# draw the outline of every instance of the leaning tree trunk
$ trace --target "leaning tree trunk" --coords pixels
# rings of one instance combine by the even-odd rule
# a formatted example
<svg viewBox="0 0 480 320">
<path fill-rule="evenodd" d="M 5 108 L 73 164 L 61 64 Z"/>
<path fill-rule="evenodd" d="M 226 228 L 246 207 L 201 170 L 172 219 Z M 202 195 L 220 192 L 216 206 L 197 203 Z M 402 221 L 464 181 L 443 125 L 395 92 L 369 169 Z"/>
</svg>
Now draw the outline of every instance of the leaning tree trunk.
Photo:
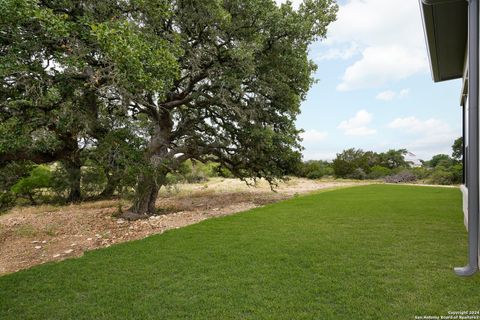
<svg viewBox="0 0 480 320">
<path fill-rule="evenodd" d="M 68 175 L 68 180 L 69 194 L 67 200 L 69 202 L 77 202 L 81 200 L 81 162 L 78 156 L 75 155 L 71 157 L 73 158 L 65 159 L 63 162 Z"/>
<path fill-rule="evenodd" d="M 115 173 L 115 172 L 111 174 L 107 171 L 105 174 L 107 178 L 107 183 L 103 191 L 100 193 L 99 198 L 111 198 L 114 194 L 119 184 L 120 179 L 117 173 Z"/>
<path fill-rule="evenodd" d="M 155 203 L 160 189 L 166 182 L 166 176 L 169 171 L 168 166 L 169 161 L 168 156 L 168 149 L 170 145 L 170 137 L 173 126 L 170 113 L 166 111 L 158 113 L 158 120 L 155 124 L 155 127 L 149 143 L 146 149 L 145 155 L 145 159 L 148 169 L 142 173 L 138 182 L 134 201 L 132 207 L 123 216 L 128 219 L 133 220 L 143 218 L 156 213 Z"/>
<path fill-rule="evenodd" d="M 156 202 L 160 188 L 166 183 L 166 179 L 167 171 L 163 170 L 148 170 L 140 176 L 137 186 L 135 196 L 132 207 L 126 212 L 122 214 L 122 217 L 129 220 L 134 220 L 146 218 L 157 213 Z"/>
<path fill-rule="evenodd" d="M 157 178 L 163 181 L 162 177 L 156 177 L 154 175 L 146 173 L 147 174 L 142 174 L 137 187 L 135 199 L 132 208 L 129 210 L 140 215 L 151 215 L 156 213 L 156 209 L 155 204 L 159 191 L 162 185 Z"/>
</svg>

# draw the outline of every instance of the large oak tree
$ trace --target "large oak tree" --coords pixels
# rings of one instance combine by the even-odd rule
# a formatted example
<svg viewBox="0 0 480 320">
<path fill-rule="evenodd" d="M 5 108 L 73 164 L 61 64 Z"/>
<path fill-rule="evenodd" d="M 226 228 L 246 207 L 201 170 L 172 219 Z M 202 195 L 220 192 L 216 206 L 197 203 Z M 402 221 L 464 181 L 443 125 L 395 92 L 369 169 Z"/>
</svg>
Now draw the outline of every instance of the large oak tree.
<svg viewBox="0 0 480 320">
<path fill-rule="evenodd" d="M 296 12 L 289 3 L 279 7 L 271 0 L 178 0 L 170 2 L 169 14 L 167 18 L 144 16 L 143 25 L 161 38 L 178 42 L 181 51 L 178 57 L 179 75 L 168 88 L 162 92 L 146 90 L 131 97 L 129 103 L 132 114 L 145 114 L 150 123 L 150 139 L 145 151 L 145 162 L 149 168 L 139 179 L 135 201 L 127 217 L 133 218 L 155 212 L 155 203 L 159 189 L 166 183 L 166 174 L 176 170 L 184 160 L 215 161 L 241 179 L 264 178 L 272 183 L 290 172 L 300 158 L 299 130 L 295 126 L 295 121 L 300 109 L 300 105 L 313 81 L 312 75 L 317 66 L 308 58 L 308 46 L 315 40 L 325 37 L 328 24 L 334 20 L 337 7 L 333 0 L 306 0 Z"/>
</svg>

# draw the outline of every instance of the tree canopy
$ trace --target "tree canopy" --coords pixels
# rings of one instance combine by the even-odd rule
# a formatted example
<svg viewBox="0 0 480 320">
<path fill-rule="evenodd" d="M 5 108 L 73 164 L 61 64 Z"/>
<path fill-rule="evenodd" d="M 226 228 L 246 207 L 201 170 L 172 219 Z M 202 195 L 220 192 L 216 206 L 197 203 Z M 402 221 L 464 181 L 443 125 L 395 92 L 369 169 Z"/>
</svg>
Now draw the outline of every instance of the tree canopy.
<svg viewBox="0 0 480 320">
<path fill-rule="evenodd" d="M 452 158 L 458 161 L 461 161 L 463 158 L 463 152 L 464 154 L 463 145 L 463 137 L 458 137 L 454 142 L 452 146 Z"/>
<path fill-rule="evenodd" d="M 399 150 L 392 149 L 382 153 L 378 153 L 371 151 L 365 151 L 358 149 L 351 148 L 339 153 L 333 162 L 333 168 L 336 176 L 340 177 L 361 178 L 372 172 L 372 170 L 377 171 L 380 167 L 388 170 L 402 168 L 410 168 L 410 163 L 404 158 L 408 151 L 405 149 L 397 149 Z"/>
<path fill-rule="evenodd" d="M 0 57 L 0 78 L 1 84 L 0 165 L 12 161 L 28 160 L 37 163 L 62 161 L 70 176 L 70 200 L 80 199 L 80 168 L 82 164 L 80 154 L 82 149 L 101 140 L 106 133 L 113 129 L 103 115 L 117 113 L 116 122 L 120 122 L 119 114 L 126 115 L 126 111 L 118 111 L 123 106 L 120 100 L 113 100 L 109 97 L 111 90 L 120 90 L 133 93 L 144 88 L 161 91 L 178 72 L 174 47 L 164 40 L 149 41 L 155 36 L 141 27 L 141 11 L 147 11 L 155 15 L 156 10 L 150 10 L 154 3 L 143 1 L 122 2 L 114 1 L 56 1 L 2 0 L 1 29 L 2 53 Z M 166 14 L 167 5 L 155 0 L 156 5 Z"/>
<path fill-rule="evenodd" d="M 314 80 L 312 76 L 317 67 L 308 57 L 308 48 L 311 43 L 326 36 L 327 27 L 335 18 L 337 7 L 333 0 L 305 0 L 296 11 L 289 2 L 278 7 L 273 0 L 186 0 L 68 1 L 1 0 L 2 10 L 0 17 L 1 33 L 0 78 L 1 84 L 0 167 L 12 162 L 27 161 L 36 163 L 61 162 L 68 176 L 70 201 L 80 199 L 81 168 L 87 164 L 100 166 L 108 181 L 106 194 L 115 188 L 127 168 L 135 166 L 136 194 L 130 217 L 154 213 L 158 189 L 167 183 L 167 174 L 178 170 L 186 159 L 203 162 L 214 161 L 241 179 L 264 178 L 271 183 L 289 173 L 300 160 L 300 132 L 294 125 L 301 104 Z"/>
</svg>

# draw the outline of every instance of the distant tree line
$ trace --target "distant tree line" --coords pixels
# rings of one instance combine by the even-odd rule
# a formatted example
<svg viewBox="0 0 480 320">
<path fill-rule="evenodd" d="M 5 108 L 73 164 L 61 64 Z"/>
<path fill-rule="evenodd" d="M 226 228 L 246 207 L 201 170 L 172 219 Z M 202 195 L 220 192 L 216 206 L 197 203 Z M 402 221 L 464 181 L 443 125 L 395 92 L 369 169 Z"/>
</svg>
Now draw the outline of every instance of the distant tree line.
<svg viewBox="0 0 480 320">
<path fill-rule="evenodd" d="M 421 165 L 415 165 L 406 159 L 408 152 L 406 149 L 390 150 L 386 152 L 379 153 L 371 151 L 364 151 L 360 149 L 349 149 L 337 154 L 336 158 L 332 161 L 312 160 L 304 162 L 300 165 L 296 172 L 297 176 L 313 179 L 318 179 L 324 177 L 365 180 L 366 179 L 380 179 L 390 182 L 410 182 L 421 181 L 426 183 L 446 185 L 462 183 L 463 175 L 463 165 L 462 161 L 463 147 L 462 138 L 458 138 L 454 142 L 451 155 L 442 154 L 434 155 L 430 160 L 421 162 Z"/>
</svg>

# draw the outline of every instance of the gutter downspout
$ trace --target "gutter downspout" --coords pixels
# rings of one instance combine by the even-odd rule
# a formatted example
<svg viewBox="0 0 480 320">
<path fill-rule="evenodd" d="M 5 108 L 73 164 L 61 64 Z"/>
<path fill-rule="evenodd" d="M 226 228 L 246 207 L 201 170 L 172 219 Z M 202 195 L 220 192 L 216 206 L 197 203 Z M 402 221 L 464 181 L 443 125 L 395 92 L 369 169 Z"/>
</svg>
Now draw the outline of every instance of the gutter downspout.
<svg viewBox="0 0 480 320">
<path fill-rule="evenodd" d="M 468 89 L 469 99 L 468 130 L 469 148 L 466 161 L 467 166 L 468 184 L 468 250 L 469 264 L 464 267 L 455 268 L 455 273 L 460 276 L 470 276 L 476 273 L 479 268 L 478 261 L 479 249 L 478 251 L 479 239 L 479 155 L 479 111 L 478 113 L 479 102 L 479 8 L 478 4 L 479 0 L 467 0 L 469 4 L 468 13 L 468 56 L 469 76 Z"/>
</svg>

